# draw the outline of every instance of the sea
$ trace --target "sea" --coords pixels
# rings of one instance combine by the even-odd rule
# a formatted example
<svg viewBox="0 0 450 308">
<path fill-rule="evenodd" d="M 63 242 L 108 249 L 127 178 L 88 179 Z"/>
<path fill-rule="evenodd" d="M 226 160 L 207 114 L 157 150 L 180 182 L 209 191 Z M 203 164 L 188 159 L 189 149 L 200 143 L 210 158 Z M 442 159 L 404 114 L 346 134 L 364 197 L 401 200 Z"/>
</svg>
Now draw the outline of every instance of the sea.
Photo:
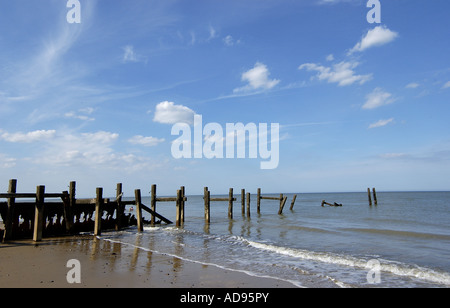
<svg viewBox="0 0 450 308">
<path fill-rule="evenodd" d="M 310 288 L 320 287 L 329 288 L 450 288 L 450 192 L 377 192 L 377 205 L 369 206 L 367 192 L 349 193 L 298 193 L 294 208 L 289 208 L 294 194 L 285 194 L 288 198 L 282 214 L 278 214 L 279 200 L 261 200 L 261 212 L 257 213 L 255 195 L 251 203 L 250 217 L 241 212 L 240 194 L 233 206 L 233 219 L 228 219 L 228 202 L 211 202 L 211 219 L 209 224 L 205 222 L 203 196 L 189 196 L 185 206 L 185 221 L 182 227 L 163 224 L 154 226 L 146 225 L 140 234 L 135 227 L 118 232 L 104 233 L 99 239 L 122 244 L 131 248 L 174 257 L 187 261 L 244 273 L 257 277 L 269 277 L 291 283 L 293 287 Z M 176 208 L 174 203 L 157 203 L 157 212 L 175 222 Z M 322 200 L 343 205 L 341 207 L 321 206 Z M 143 198 L 143 204 L 150 206 L 150 198 Z M 133 213 L 134 208 L 127 206 L 127 213 Z M 144 217 L 149 220 L 151 215 L 144 213 Z"/>
</svg>

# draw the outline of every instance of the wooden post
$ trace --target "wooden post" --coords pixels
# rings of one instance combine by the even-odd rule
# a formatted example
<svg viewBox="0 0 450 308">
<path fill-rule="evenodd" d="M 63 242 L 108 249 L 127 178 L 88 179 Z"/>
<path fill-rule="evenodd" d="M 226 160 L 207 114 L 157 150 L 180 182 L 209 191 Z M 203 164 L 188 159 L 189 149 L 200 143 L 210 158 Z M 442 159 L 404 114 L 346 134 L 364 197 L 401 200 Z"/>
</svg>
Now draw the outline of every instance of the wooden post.
<svg viewBox="0 0 450 308">
<path fill-rule="evenodd" d="M 372 202 L 370 188 L 367 188 L 369 203 L 369 205 L 372 206 Z"/>
<path fill-rule="evenodd" d="M 245 214 L 245 189 L 241 189 L 241 210 L 243 217 Z"/>
<path fill-rule="evenodd" d="M 179 190 L 177 190 L 176 205 L 176 226 L 179 227 L 181 226 L 182 221 L 181 217 L 182 205 L 182 193 L 181 189 Z"/>
<path fill-rule="evenodd" d="M 374 204 L 377 205 L 377 199 L 376 192 L 375 188 L 373 188 L 373 192 Z"/>
<path fill-rule="evenodd" d="M 323 208 L 325 203 L 326 203 L 324 199 L 321 204 L 321 205 Z"/>
<path fill-rule="evenodd" d="M 284 206 L 283 203 L 283 193 L 282 195 L 281 193 L 279 198 L 280 204 L 278 214 L 281 214 L 282 212 L 282 207 Z"/>
<path fill-rule="evenodd" d="M 70 199 L 69 192 L 67 191 L 63 191 L 63 197 L 61 198 L 63 202 L 64 212 L 64 218 L 66 227 L 66 231 L 67 233 L 71 233 L 72 228 L 73 224 L 73 214 L 70 207 Z"/>
<path fill-rule="evenodd" d="M 182 196 L 181 205 L 181 222 L 184 223 L 185 219 L 185 186 L 181 186 L 181 198 Z"/>
<path fill-rule="evenodd" d="M 233 218 L 233 188 L 230 188 L 229 191 L 229 201 L 228 214 L 228 218 L 231 219 Z"/>
<path fill-rule="evenodd" d="M 44 202 L 45 186 L 37 186 L 36 193 L 35 214 L 34 227 L 33 240 L 34 242 L 38 242 L 42 240 L 42 236 L 44 225 Z"/>
<path fill-rule="evenodd" d="M 73 230 L 74 218 L 74 212 L 76 201 L 76 183 L 75 181 L 71 181 L 69 185 L 69 210 L 70 208 L 72 226 L 70 232 L 74 231 Z"/>
<path fill-rule="evenodd" d="M 154 212 L 156 212 L 156 186 L 154 183 L 151 188 L 151 210 Z M 151 218 L 151 225 L 154 226 L 155 224 L 155 217 L 152 213 Z"/>
<path fill-rule="evenodd" d="M 257 191 L 257 212 L 259 215 L 260 211 L 260 207 L 261 193 L 261 188 L 258 188 Z"/>
<path fill-rule="evenodd" d="M 251 215 L 250 212 L 250 193 L 247 193 L 247 216 L 249 219 Z"/>
<path fill-rule="evenodd" d="M 136 189 L 135 192 L 136 211 L 136 215 L 138 232 L 143 232 L 143 227 L 142 212 L 142 208 L 141 203 L 142 205 L 141 198 L 141 193 L 140 189 Z"/>
<path fill-rule="evenodd" d="M 121 229 L 121 223 L 124 210 L 124 206 L 123 206 L 121 201 L 122 201 L 123 192 L 122 191 L 122 183 L 117 183 L 116 188 L 116 217 L 115 230 L 118 231 Z"/>
<path fill-rule="evenodd" d="M 281 215 L 284 207 L 287 200 L 287 196 L 285 196 L 285 198 L 284 196 L 282 200 L 281 200 L 279 212 L 278 214 Z"/>
<path fill-rule="evenodd" d="M 94 235 L 97 236 L 101 235 L 101 221 L 103 213 L 103 188 L 97 188 L 96 191 L 96 195 L 95 214 L 95 222 Z"/>
<path fill-rule="evenodd" d="M 7 215 L 5 221 L 4 220 L 5 228 L 3 242 L 5 242 L 11 239 L 12 238 L 13 224 L 14 216 L 15 198 L 8 198 L 7 205 Z M 9 184 L 8 193 L 13 194 L 11 193 L 16 193 L 17 183 L 17 179 L 10 179 Z"/>
<path fill-rule="evenodd" d="M 290 206 L 290 210 L 294 210 L 293 209 L 297 196 L 297 195 L 296 193 L 293 197 L 293 199 Z"/>
<path fill-rule="evenodd" d="M 208 187 L 204 187 L 204 198 L 205 216 L 205 220 L 209 225 L 210 221 L 210 193 L 208 189 Z"/>
</svg>

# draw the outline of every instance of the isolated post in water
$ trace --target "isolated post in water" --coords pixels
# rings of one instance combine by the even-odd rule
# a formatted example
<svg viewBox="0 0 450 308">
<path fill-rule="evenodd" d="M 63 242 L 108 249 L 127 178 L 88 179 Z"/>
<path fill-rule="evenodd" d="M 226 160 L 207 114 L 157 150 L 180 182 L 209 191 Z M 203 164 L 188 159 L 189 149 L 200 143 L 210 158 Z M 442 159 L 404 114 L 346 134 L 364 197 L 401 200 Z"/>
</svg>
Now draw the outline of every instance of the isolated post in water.
<svg viewBox="0 0 450 308">
<path fill-rule="evenodd" d="M 370 188 L 367 188 L 368 193 L 369 205 L 372 206 L 372 202 Z"/>
<path fill-rule="evenodd" d="M 154 212 L 156 212 L 156 185 L 152 185 L 151 190 L 151 210 Z M 151 217 L 151 225 L 154 226 L 155 222 L 155 215 L 152 214 Z"/>
<path fill-rule="evenodd" d="M 141 196 L 141 192 L 140 189 L 136 189 L 135 192 L 136 211 L 138 232 L 142 232 L 143 230 L 142 208 Z"/>
<path fill-rule="evenodd" d="M 257 212 L 259 215 L 260 211 L 260 207 L 261 193 L 261 188 L 258 188 L 257 191 Z"/>
<path fill-rule="evenodd" d="M 245 214 L 245 189 L 241 189 L 241 210 L 243 217 Z"/>
<path fill-rule="evenodd" d="M 250 193 L 247 193 L 247 216 L 249 219 L 251 215 L 250 214 Z"/>
<path fill-rule="evenodd" d="M 293 197 L 293 199 L 290 206 L 290 210 L 294 210 L 293 209 L 297 196 L 297 195 L 296 193 Z"/>
<path fill-rule="evenodd" d="M 373 192 L 374 204 L 377 205 L 377 199 L 376 192 L 375 188 L 373 188 Z"/>
</svg>

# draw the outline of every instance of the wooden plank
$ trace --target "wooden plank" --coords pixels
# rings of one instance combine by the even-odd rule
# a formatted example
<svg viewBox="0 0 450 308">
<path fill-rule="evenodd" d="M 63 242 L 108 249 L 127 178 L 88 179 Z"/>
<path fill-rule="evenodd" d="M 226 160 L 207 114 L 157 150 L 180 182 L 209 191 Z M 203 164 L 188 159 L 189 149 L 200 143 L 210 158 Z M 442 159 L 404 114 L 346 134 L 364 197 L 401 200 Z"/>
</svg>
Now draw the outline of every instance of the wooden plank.
<svg viewBox="0 0 450 308">
<path fill-rule="evenodd" d="M 369 205 L 372 206 L 372 202 L 370 188 L 367 188 L 368 193 Z"/>
<path fill-rule="evenodd" d="M 17 193 L 7 192 L 9 193 L 0 194 L 0 198 L 10 199 L 11 198 L 19 199 L 20 198 L 27 198 L 34 199 L 36 198 L 36 194 L 34 193 Z"/>
<path fill-rule="evenodd" d="M 275 200 L 279 201 L 283 199 L 279 197 L 273 197 L 261 196 L 260 199 L 271 200 Z"/>
<path fill-rule="evenodd" d="M 44 214 L 44 202 L 45 186 L 38 186 L 36 192 L 35 216 L 34 225 L 33 240 L 34 242 L 38 242 L 42 240 L 42 235 L 45 222 L 44 219 L 45 219 Z"/>
<path fill-rule="evenodd" d="M 103 200 L 104 200 L 102 196 L 103 194 L 103 188 L 97 188 L 96 191 L 96 196 L 97 194 L 95 205 L 95 220 L 94 235 L 97 236 L 101 235 L 101 222 L 103 211 Z M 78 199 L 77 202 L 78 204 Z"/>
<path fill-rule="evenodd" d="M 175 202 L 177 201 L 177 197 L 162 197 L 160 198 L 156 198 L 156 201 L 159 202 Z"/>
<path fill-rule="evenodd" d="M 137 220 L 137 224 L 138 232 L 143 232 L 143 224 L 142 211 L 141 192 L 139 189 L 136 189 L 135 192 L 136 210 Z"/>
<path fill-rule="evenodd" d="M 141 208 L 149 213 L 154 216 L 160 219 L 168 224 L 173 224 L 173 222 L 161 215 L 153 211 L 148 207 L 145 205 L 141 203 Z"/>
<path fill-rule="evenodd" d="M 290 207 L 290 210 L 293 210 L 294 205 L 296 201 L 297 195 L 296 193 L 293 197 Z"/>
<path fill-rule="evenodd" d="M 5 228 L 3 240 L 3 242 L 10 240 L 12 238 L 13 222 L 14 216 L 15 198 L 13 197 L 9 197 L 7 203 L 7 211 L 6 218 L 4 222 Z M 9 182 L 9 186 L 8 191 L 9 194 L 14 194 L 16 193 L 17 185 L 17 180 L 12 178 Z"/>
</svg>

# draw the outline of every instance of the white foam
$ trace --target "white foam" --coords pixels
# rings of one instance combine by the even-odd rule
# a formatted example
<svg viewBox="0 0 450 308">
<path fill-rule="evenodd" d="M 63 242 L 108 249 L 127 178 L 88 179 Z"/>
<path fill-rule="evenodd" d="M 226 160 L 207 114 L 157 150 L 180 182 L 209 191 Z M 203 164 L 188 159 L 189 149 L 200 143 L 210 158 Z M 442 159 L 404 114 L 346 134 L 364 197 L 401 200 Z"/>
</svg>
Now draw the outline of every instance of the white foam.
<svg viewBox="0 0 450 308">
<path fill-rule="evenodd" d="M 277 246 L 246 240 L 250 246 L 279 254 L 301 259 L 323 262 L 324 263 L 340 265 L 365 269 L 367 265 L 368 260 L 354 257 L 328 253 L 315 252 L 311 251 Z M 439 272 L 434 270 L 413 265 L 409 265 L 387 260 L 379 260 L 381 264 L 380 271 L 400 276 L 415 278 L 431 282 L 450 286 L 450 274 L 445 272 Z"/>
<path fill-rule="evenodd" d="M 295 286 L 301 288 L 305 287 L 298 282 L 291 280 L 279 278 L 280 277 L 274 277 L 266 275 L 262 275 L 249 271 L 241 270 L 230 268 L 213 263 L 203 262 L 186 258 L 174 254 L 159 252 L 161 251 L 154 250 L 140 246 L 116 240 L 105 238 L 97 235 L 97 239 L 124 245 L 143 250 L 147 252 L 150 252 L 162 255 L 173 257 L 180 259 L 184 261 L 195 263 L 203 265 L 211 266 L 230 271 L 245 273 L 246 274 L 253 277 L 264 278 L 274 279 L 290 283 Z"/>
</svg>

